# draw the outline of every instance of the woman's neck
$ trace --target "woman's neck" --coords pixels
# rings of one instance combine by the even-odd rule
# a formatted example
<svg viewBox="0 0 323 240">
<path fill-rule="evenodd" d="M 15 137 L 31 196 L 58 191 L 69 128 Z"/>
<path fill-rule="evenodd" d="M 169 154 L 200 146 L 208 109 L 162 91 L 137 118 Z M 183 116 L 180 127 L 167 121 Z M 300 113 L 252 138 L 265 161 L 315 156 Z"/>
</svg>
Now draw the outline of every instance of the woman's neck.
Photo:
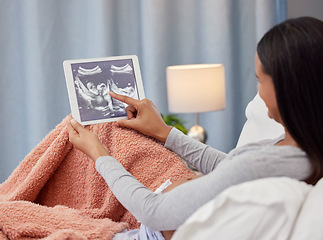
<svg viewBox="0 0 323 240">
<path fill-rule="evenodd" d="M 282 146 L 286 145 L 293 146 L 300 148 L 300 146 L 298 144 L 290 134 L 285 127 L 285 135 L 284 139 L 283 139 L 275 144 L 278 146 Z"/>
</svg>

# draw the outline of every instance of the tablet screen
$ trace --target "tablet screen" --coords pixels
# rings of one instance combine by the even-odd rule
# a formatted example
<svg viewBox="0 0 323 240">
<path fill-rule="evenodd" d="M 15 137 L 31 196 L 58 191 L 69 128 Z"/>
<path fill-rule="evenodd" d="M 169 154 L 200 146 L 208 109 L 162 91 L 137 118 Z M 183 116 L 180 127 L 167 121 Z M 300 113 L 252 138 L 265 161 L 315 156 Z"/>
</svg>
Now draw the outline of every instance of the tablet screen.
<svg viewBox="0 0 323 240">
<path fill-rule="evenodd" d="M 136 56 L 132 55 L 130 56 L 123 56 L 100 58 L 69 60 L 64 61 L 64 70 L 71 108 L 73 118 L 84 125 L 113 121 L 127 117 L 126 110 L 127 105 L 124 103 L 112 98 L 109 94 L 110 91 L 131 97 L 138 100 L 144 98 L 144 93 L 138 60 Z"/>
</svg>

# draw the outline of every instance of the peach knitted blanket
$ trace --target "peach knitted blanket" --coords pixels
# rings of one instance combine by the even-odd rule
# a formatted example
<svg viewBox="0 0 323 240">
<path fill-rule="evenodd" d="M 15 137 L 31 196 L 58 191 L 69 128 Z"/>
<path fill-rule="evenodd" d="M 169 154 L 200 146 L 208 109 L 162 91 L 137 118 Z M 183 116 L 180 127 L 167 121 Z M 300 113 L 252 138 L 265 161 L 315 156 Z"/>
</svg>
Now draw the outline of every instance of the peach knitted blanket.
<svg viewBox="0 0 323 240">
<path fill-rule="evenodd" d="M 0 185 L 0 239 L 78 239 L 111 239 L 114 235 L 127 227 L 134 228 L 138 227 L 137 221 L 116 199 L 103 179 L 97 172 L 93 161 L 84 154 L 72 146 L 68 139 L 67 122 L 72 118 L 68 116 L 42 140 L 24 159 L 5 182 Z M 143 135 L 133 130 L 118 127 L 115 123 L 105 123 L 90 127 L 91 131 L 96 131 L 100 139 L 114 157 L 120 161 L 126 169 L 148 188 L 154 190 L 168 179 L 175 181 L 180 178 L 193 175 L 179 157 L 154 140 Z"/>
</svg>

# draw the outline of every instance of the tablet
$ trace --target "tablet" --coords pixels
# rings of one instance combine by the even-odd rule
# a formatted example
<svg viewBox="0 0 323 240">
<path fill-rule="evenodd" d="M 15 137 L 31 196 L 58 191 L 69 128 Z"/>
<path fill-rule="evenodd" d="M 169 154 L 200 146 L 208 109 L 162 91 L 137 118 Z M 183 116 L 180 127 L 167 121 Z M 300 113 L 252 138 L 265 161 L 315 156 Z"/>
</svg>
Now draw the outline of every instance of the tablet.
<svg viewBox="0 0 323 240">
<path fill-rule="evenodd" d="M 124 95 L 140 100 L 144 98 L 144 90 L 137 56 L 133 55 L 121 56 L 99 58 L 68 60 L 64 61 L 63 64 L 70 105 L 73 118 L 83 125 L 87 125 L 105 122 L 109 122 L 127 118 L 126 110 L 127 104 L 112 98 L 109 94 L 109 91 Z"/>
</svg>

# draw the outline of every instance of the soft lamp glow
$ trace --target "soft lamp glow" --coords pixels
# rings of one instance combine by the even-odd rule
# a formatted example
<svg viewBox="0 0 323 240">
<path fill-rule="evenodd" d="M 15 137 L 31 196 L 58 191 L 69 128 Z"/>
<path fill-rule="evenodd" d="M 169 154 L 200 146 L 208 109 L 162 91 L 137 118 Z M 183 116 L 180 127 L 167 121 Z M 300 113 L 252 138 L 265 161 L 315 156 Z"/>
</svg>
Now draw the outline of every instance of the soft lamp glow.
<svg viewBox="0 0 323 240">
<path fill-rule="evenodd" d="M 188 65 L 170 66 L 166 68 L 167 78 L 168 108 L 170 112 L 179 113 L 196 113 L 220 110 L 225 108 L 225 83 L 224 66 L 221 64 L 196 64 L 192 65 Z"/>
<path fill-rule="evenodd" d="M 168 108 L 170 112 L 181 113 L 195 113 L 195 125 L 190 128 L 187 135 L 201 142 L 205 143 L 207 136 L 206 131 L 198 123 L 198 113 L 219 110 L 225 108 L 225 85 L 224 66 L 221 64 L 196 64 L 194 65 L 188 65 L 170 66 L 166 68 L 167 78 Z"/>
</svg>

